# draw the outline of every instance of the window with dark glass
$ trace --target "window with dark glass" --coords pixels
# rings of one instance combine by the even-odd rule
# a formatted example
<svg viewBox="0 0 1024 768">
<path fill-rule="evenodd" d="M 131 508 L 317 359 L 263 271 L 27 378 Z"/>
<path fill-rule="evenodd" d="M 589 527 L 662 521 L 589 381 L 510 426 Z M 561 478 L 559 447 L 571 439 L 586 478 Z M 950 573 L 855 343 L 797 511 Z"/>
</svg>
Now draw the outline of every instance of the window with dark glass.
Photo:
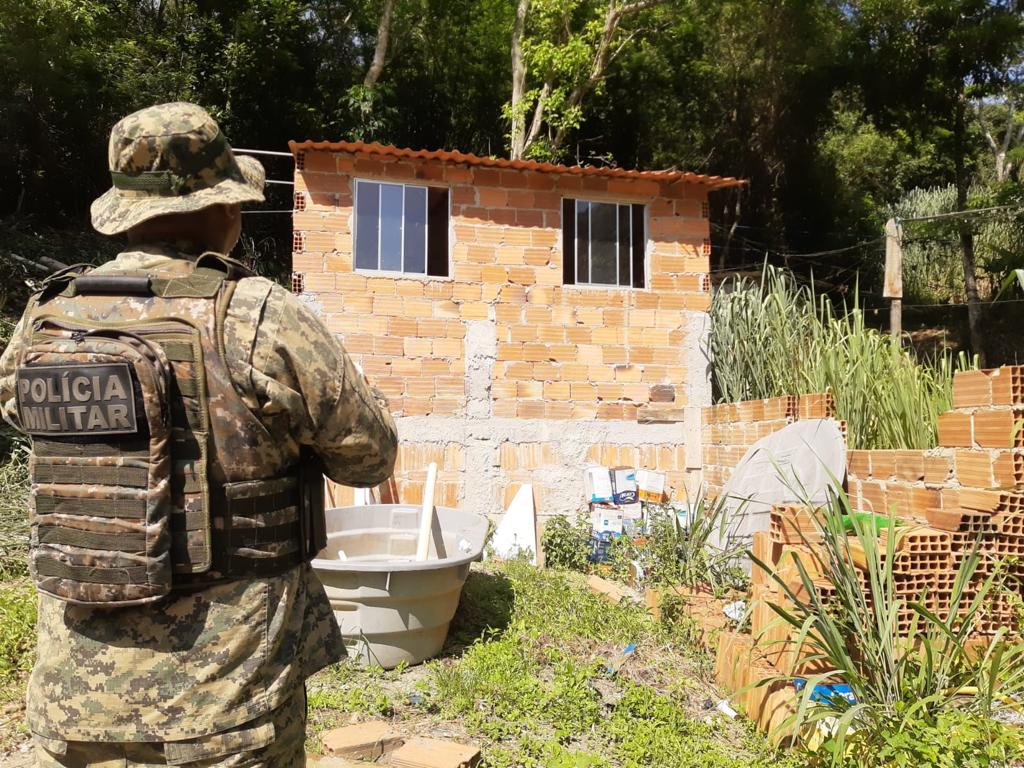
<svg viewBox="0 0 1024 768">
<path fill-rule="evenodd" d="M 448 277 L 449 191 L 442 188 L 357 180 L 355 190 L 355 265 L 357 269 L 387 271 Z"/>
<path fill-rule="evenodd" d="M 643 288 L 645 284 L 645 213 L 643 204 L 625 204 L 569 199 L 563 199 L 563 283 L 568 284 L 621 286 Z"/>
</svg>

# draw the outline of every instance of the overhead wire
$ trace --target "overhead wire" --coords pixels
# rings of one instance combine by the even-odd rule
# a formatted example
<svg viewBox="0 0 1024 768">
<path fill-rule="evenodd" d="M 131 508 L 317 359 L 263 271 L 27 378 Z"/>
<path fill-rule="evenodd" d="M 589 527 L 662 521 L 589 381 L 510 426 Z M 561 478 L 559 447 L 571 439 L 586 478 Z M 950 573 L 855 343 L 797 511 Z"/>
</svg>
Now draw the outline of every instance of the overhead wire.
<svg viewBox="0 0 1024 768">
<path fill-rule="evenodd" d="M 294 155 L 290 152 L 276 151 L 260 150 L 234 147 L 231 150 L 236 153 L 273 156 L 289 157 L 294 159 Z"/>
<path fill-rule="evenodd" d="M 903 218 L 904 217 L 896 217 L 897 222 L 915 222 L 936 220 L 948 218 L 958 218 L 996 211 L 1015 209 L 1021 210 L 1023 206 L 1017 205 L 1003 205 L 977 209 L 970 209 L 923 216 Z"/>
</svg>

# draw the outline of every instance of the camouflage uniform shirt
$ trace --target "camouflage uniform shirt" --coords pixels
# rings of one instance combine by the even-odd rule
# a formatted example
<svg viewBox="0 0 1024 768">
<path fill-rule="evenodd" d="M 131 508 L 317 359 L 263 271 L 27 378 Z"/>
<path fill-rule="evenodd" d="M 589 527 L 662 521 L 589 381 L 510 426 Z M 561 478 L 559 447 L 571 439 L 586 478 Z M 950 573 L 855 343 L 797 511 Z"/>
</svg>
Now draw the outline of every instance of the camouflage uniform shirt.
<svg viewBox="0 0 1024 768">
<path fill-rule="evenodd" d="M 345 654 L 323 587 L 307 564 L 278 576 L 223 583 L 147 605 L 110 610 L 70 604 L 39 593 L 38 656 L 29 684 L 27 718 L 30 731 L 46 738 L 81 741 L 174 741 L 212 734 L 247 722 L 282 704 L 307 677 Z M 358 486 L 375 485 L 391 474 L 396 452 L 396 434 L 392 418 L 377 402 L 342 348 L 325 327 L 295 296 L 264 278 L 244 278 L 232 296 L 224 326 L 227 363 L 234 385 L 246 404 L 278 439 L 265 450 L 281 452 L 289 464 L 297 460 L 300 443 L 312 446 L 323 459 L 326 473 L 337 482 Z M 145 270 L 158 275 L 161 265 L 188 255 L 165 246 L 138 246 L 95 271 Z M 13 382 L 20 344 L 18 328 L 0 360 L 0 403 L 5 419 L 17 426 Z"/>
</svg>

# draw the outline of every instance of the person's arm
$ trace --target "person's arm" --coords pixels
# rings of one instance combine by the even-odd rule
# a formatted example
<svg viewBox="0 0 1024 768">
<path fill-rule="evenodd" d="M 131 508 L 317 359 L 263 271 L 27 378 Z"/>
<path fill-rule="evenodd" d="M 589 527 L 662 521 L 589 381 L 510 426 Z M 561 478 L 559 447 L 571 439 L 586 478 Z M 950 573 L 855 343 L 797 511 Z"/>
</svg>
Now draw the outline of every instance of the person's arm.
<svg viewBox="0 0 1024 768">
<path fill-rule="evenodd" d="M 253 381 L 260 403 L 260 417 L 280 424 L 297 443 L 311 447 L 323 461 L 325 474 L 336 482 L 355 487 L 371 487 L 382 483 L 392 474 L 397 452 L 397 435 L 394 420 L 357 370 L 340 343 L 316 316 L 292 294 L 275 285 L 267 296 L 253 343 L 252 363 Z"/>
<path fill-rule="evenodd" d="M 13 330 L 7 346 L 0 357 L 0 414 L 6 422 L 16 429 L 20 431 L 20 422 L 18 417 L 15 393 L 15 378 L 16 366 L 22 347 L 22 331 L 24 320 L 23 317 Z"/>
</svg>

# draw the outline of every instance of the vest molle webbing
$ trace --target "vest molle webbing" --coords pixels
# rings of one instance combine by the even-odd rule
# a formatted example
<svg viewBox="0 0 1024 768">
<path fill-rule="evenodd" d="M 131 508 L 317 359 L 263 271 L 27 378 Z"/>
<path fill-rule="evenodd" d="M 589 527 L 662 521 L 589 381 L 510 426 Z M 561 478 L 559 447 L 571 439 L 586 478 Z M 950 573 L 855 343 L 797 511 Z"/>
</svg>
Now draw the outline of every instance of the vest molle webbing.
<svg viewBox="0 0 1024 768">
<path fill-rule="evenodd" d="M 31 338 L 17 370 L 18 405 L 23 428 L 33 436 L 32 475 L 34 503 L 30 561 L 39 589 L 71 602 L 117 606 L 157 600 L 174 588 L 199 586 L 217 580 L 273 575 L 312 557 L 323 545 L 322 475 L 308 467 L 267 466 L 266 452 L 259 451 L 272 438 L 235 391 L 224 359 L 222 321 L 236 280 L 248 273 L 223 256 L 207 255 L 195 263 L 177 260 L 156 275 L 119 272 L 97 275 L 74 269 L 51 279 L 39 295 L 26 328 Z"/>
</svg>

